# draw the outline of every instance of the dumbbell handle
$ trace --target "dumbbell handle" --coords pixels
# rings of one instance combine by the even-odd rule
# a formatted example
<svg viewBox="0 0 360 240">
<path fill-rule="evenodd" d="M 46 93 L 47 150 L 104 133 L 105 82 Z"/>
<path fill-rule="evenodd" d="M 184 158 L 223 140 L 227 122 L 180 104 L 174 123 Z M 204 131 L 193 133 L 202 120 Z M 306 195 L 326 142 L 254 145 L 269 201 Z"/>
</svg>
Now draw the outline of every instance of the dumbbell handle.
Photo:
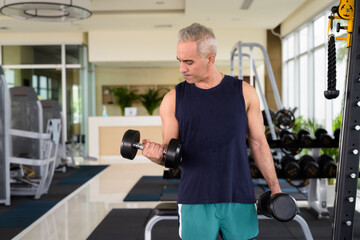
<svg viewBox="0 0 360 240">
<path fill-rule="evenodd" d="M 140 143 L 134 143 L 132 146 L 140 150 L 143 150 L 144 146 L 144 144 Z M 167 150 L 165 148 L 163 151 L 163 155 L 166 155 Z"/>
</svg>

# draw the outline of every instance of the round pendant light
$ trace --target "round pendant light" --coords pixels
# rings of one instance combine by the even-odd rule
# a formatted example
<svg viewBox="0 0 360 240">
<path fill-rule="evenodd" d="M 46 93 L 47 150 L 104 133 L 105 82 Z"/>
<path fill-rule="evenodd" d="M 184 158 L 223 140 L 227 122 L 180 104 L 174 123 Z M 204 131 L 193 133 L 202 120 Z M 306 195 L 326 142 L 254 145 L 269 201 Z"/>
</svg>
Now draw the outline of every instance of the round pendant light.
<svg viewBox="0 0 360 240">
<path fill-rule="evenodd" d="M 0 0 L 0 12 L 8 16 L 24 20 L 45 21 L 75 21 L 88 18 L 92 15 L 91 11 L 87 9 L 89 9 L 92 0 L 39 0 L 35 1 L 5 0 Z"/>
</svg>

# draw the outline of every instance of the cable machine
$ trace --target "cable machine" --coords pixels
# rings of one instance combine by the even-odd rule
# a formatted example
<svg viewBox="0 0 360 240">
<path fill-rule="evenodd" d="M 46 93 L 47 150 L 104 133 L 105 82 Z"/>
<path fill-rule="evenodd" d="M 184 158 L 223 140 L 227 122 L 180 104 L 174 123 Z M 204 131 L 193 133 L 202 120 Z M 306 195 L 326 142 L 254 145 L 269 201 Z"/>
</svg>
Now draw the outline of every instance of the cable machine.
<svg viewBox="0 0 360 240">
<path fill-rule="evenodd" d="M 336 90 L 336 57 L 335 40 L 346 40 L 348 49 L 347 78 L 346 76 L 344 99 L 342 113 L 342 122 L 340 135 L 339 152 L 339 156 L 336 183 L 333 227 L 332 232 L 332 239 L 336 240 L 340 239 L 344 240 L 353 239 L 354 215 L 356 203 L 359 167 L 360 133 L 360 16 L 360 4 L 354 4 L 352 0 L 340 0 L 338 6 L 334 6 L 331 10 L 331 14 L 329 17 L 329 26 L 328 31 L 329 35 L 328 54 L 328 89 L 323 93 L 327 99 L 335 99 L 338 95 L 338 90 Z M 334 19 L 342 19 L 347 20 L 347 26 L 341 26 L 340 22 L 336 26 L 336 31 L 347 30 L 347 37 L 335 37 L 334 29 L 333 25 Z"/>
</svg>

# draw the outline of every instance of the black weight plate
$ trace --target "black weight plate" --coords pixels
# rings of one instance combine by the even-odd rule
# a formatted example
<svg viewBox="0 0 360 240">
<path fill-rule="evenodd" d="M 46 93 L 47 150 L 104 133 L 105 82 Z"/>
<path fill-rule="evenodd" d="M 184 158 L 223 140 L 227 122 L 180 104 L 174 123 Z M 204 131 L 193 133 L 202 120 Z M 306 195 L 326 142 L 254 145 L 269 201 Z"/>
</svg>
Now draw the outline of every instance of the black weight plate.
<svg viewBox="0 0 360 240">
<path fill-rule="evenodd" d="M 258 212 L 270 218 L 271 218 L 271 212 L 270 214 L 269 204 L 271 192 L 269 191 L 267 191 L 260 195 L 260 196 L 258 200 L 257 206 Z"/>
<path fill-rule="evenodd" d="M 305 155 L 300 158 L 299 163 L 301 169 L 304 176 L 307 177 L 314 178 L 312 177 L 317 177 L 319 174 L 319 164 L 316 162 L 315 161 L 312 156 L 308 155 Z"/>
<path fill-rule="evenodd" d="M 270 207 L 272 214 L 273 217 L 277 220 L 281 222 L 286 222 L 291 220 L 295 217 L 298 212 L 298 208 L 295 199 L 291 196 L 287 194 L 281 193 L 277 194 L 276 194 L 271 198 L 270 203 Z"/>
<path fill-rule="evenodd" d="M 171 139 L 168 145 L 165 156 L 165 167 L 170 168 L 178 168 L 180 164 L 182 155 L 182 145 L 179 140 L 175 139 Z"/>
<path fill-rule="evenodd" d="M 135 143 L 139 143 L 140 139 L 140 132 L 136 130 L 128 129 L 125 133 L 122 140 L 120 150 L 122 157 L 132 160 L 134 159 L 137 153 L 137 148 L 133 146 Z"/>
<path fill-rule="evenodd" d="M 315 135 L 318 140 L 319 140 L 322 134 L 327 134 L 327 131 L 326 130 L 322 128 L 318 128 L 315 132 Z"/>
<path fill-rule="evenodd" d="M 293 113 L 290 110 L 282 109 L 275 114 L 275 118 L 274 121 L 275 125 L 281 129 L 289 129 L 293 127 L 295 123 L 295 117 Z"/>
</svg>

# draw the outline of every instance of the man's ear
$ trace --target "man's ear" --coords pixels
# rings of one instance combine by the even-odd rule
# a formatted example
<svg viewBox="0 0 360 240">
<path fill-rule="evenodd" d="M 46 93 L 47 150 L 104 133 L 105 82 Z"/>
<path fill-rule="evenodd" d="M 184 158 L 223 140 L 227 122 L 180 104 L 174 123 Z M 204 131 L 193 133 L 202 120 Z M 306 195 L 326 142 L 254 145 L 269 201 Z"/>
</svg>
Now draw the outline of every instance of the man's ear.
<svg viewBox="0 0 360 240">
<path fill-rule="evenodd" d="M 208 63 L 214 64 L 215 62 L 215 56 L 211 54 L 212 55 L 208 55 L 207 59 L 208 57 Z"/>
</svg>

